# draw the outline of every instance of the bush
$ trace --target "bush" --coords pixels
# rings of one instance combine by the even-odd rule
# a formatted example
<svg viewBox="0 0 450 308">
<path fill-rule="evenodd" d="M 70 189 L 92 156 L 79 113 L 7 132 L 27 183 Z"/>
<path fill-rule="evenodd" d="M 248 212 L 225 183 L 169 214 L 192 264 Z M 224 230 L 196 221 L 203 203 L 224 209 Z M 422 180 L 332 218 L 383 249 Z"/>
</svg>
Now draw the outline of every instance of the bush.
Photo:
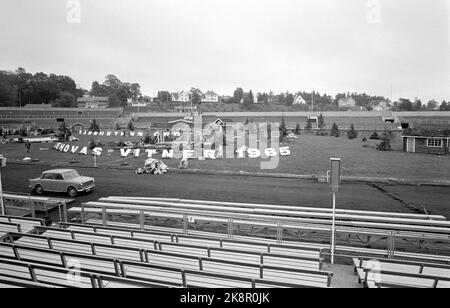
<svg viewBox="0 0 450 308">
<path fill-rule="evenodd" d="M 127 127 L 129 131 L 133 131 L 135 130 L 133 120 L 130 120 L 128 123 Z"/>
<path fill-rule="evenodd" d="M 93 119 L 90 125 L 90 126 L 89 130 L 95 132 L 99 132 L 100 130 L 99 126 L 96 121 L 96 119 Z"/>
<path fill-rule="evenodd" d="M 309 133 L 310 131 L 311 133 L 312 127 L 312 122 L 309 118 L 305 127 L 305 132 Z"/>
<path fill-rule="evenodd" d="M 320 131 L 316 132 L 316 136 L 328 136 L 328 133 L 327 132 L 323 130 L 318 130 Z"/>
<path fill-rule="evenodd" d="M 377 132 L 375 132 L 371 135 L 370 139 L 373 140 L 379 140 L 380 138 Z"/>
<path fill-rule="evenodd" d="M 364 142 L 367 142 L 368 141 L 367 137 L 365 137 L 361 140 Z"/>
<path fill-rule="evenodd" d="M 392 150 L 391 146 L 391 142 L 394 138 L 395 137 L 393 132 L 388 130 L 385 130 L 385 131 L 381 137 L 381 143 L 377 146 L 377 150 L 380 151 L 390 151 Z"/>
<path fill-rule="evenodd" d="M 353 140 L 351 139 L 356 139 L 358 137 L 358 133 L 355 129 L 353 124 L 352 124 L 350 129 L 347 133 L 347 135 L 348 139 Z"/>
<path fill-rule="evenodd" d="M 339 137 L 340 135 L 340 131 L 338 125 L 335 123 L 334 122 L 331 130 L 330 135 L 334 137 Z"/>
<path fill-rule="evenodd" d="M 148 134 L 147 134 L 144 139 L 144 144 L 150 144 L 151 142 L 151 136 Z"/>
<path fill-rule="evenodd" d="M 89 149 L 93 149 L 97 147 L 97 145 L 94 139 L 92 137 L 89 142 L 88 147 Z"/>
</svg>

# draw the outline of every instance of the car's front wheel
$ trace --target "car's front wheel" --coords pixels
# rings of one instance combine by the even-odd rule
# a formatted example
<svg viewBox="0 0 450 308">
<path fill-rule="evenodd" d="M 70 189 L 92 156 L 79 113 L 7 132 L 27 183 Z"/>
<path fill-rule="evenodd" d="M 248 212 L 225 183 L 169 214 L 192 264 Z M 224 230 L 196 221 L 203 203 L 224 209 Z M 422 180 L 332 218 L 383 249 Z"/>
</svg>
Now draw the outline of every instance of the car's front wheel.
<svg viewBox="0 0 450 308">
<path fill-rule="evenodd" d="M 44 190 L 42 186 L 38 184 L 39 185 L 36 185 L 34 189 L 36 193 L 40 195 L 44 193 Z"/>
<path fill-rule="evenodd" d="M 74 197 L 77 196 L 78 192 L 75 187 L 69 187 L 67 191 L 67 192 L 70 197 Z"/>
</svg>

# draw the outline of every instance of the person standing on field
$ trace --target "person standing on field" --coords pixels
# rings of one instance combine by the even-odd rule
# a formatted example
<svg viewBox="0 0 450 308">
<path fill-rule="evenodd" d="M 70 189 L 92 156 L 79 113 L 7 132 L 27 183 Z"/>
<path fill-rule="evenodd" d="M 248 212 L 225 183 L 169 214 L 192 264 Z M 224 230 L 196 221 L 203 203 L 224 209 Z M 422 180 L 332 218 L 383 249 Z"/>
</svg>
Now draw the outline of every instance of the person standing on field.
<svg viewBox="0 0 450 308">
<path fill-rule="evenodd" d="M 31 144 L 29 140 L 27 140 L 25 146 L 26 150 L 27 148 L 27 153 L 30 153 L 31 148 Z"/>
</svg>

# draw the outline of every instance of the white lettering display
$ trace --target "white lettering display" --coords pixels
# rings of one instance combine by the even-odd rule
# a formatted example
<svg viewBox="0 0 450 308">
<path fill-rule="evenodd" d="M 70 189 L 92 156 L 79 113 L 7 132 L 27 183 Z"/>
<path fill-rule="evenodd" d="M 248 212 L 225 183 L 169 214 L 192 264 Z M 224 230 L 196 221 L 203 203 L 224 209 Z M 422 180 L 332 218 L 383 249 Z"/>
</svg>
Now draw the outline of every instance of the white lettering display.
<svg viewBox="0 0 450 308">
<path fill-rule="evenodd" d="M 153 156 L 153 155 L 157 154 L 157 151 L 153 149 L 146 149 L 148 150 L 144 151 L 148 153 L 148 158 L 152 158 Z"/>
<path fill-rule="evenodd" d="M 214 159 L 212 160 L 216 159 L 215 155 L 215 151 L 213 150 L 204 150 L 204 155 L 205 159 Z"/>
<path fill-rule="evenodd" d="M 288 156 L 292 155 L 290 147 L 280 147 L 279 149 L 269 148 L 262 150 L 254 148 L 248 148 L 244 145 L 234 152 L 237 153 L 237 158 L 241 159 L 248 158 L 252 159 L 261 158 L 268 158 L 280 156 Z M 88 147 L 82 147 L 81 151 L 79 146 L 71 145 L 58 142 L 53 147 L 54 150 L 67 153 L 77 154 L 77 150 L 79 155 L 87 155 L 88 151 Z M 200 154 L 193 150 L 184 150 L 181 152 L 184 159 L 193 159 L 200 155 L 205 159 L 217 159 L 216 154 L 216 150 L 204 149 Z M 120 148 L 120 156 L 125 158 L 131 155 L 131 154 L 137 158 L 141 156 L 142 152 L 146 153 L 148 158 L 151 158 L 159 152 L 154 149 L 128 149 Z M 175 151 L 172 149 L 163 149 L 161 155 L 162 159 L 169 159 L 180 158 L 175 155 Z M 96 156 L 100 156 L 104 153 L 102 147 L 97 147 L 92 150 L 92 154 Z M 217 154 L 219 158 L 223 158 L 223 155 Z M 108 153 L 114 152 L 114 150 L 108 150 Z"/>
<path fill-rule="evenodd" d="M 83 147 L 83 149 L 78 153 L 81 155 L 87 155 L 88 148 L 87 147 Z"/>
<path fill-rule="evenodd" d="M 186 159 L 193 159 L 195 156 L 195 151 L 193 150 L 184 150 L 183 153 L 183 158 Z"/>
<path fill-rule="evenodd" d="M 98 147 L 97 147 L 93 149 L 92 154 L 95 156 L 101 156 L 102 152 L 103 149 Z"/>
<path fill-rule="evenodd" d="M 120 149 L 120 153 L 121 157 L 127 157 L 132 151 L 132 149 Z"/>
<path fill-rule="evenodd" d="M 162 158 L 167 158 L 172 159 L 174 154 L 174 151 L 173 150 L 167 151 L 169 150 L 164 149 L 162 153 Z"/>
</svg>

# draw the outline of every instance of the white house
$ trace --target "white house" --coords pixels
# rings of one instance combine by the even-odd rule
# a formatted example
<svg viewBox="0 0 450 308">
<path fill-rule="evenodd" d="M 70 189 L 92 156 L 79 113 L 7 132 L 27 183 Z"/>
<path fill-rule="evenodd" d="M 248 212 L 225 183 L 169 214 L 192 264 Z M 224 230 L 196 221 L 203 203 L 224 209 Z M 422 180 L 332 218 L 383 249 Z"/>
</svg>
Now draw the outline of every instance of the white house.
<svg viewBox="0 0 450 308">
<path fill-rule="evenodd" d="M 297 105 L 306 104 L 306 102 L 304 98 L 300 95 L 297 95 L 294 100 L 294 103 L 292 104 Z"/>
<path fill-rule="evenodd" d="M 108 101 L 109 101 L 108 97 L 95 97 L 85 96 L 77 99 L 78 108 L 91 109 L 103 109 L 108 107 Z"/>
<path fill-rule="evenodd" d="M 219 101 L 219 95 L 212 91 L 208 91 L 208 92 L 204 94 L 202 98 L 202 102 L 207 103 L 218 103 Z"/>
<path fill-rule="evenodd" d="M 172 93 L 172 102 L 180 102 L 185 103 L 190 101 L 190 93 L 183 91 L 182 92 Z"/>
<path fill-rule="evenodd" d="M 390 110 L 390 106 L 388 102 L 384 101 L 383 101 L 378 104 L 378 105 L 373 108 L 374 111 L 381 112 L 389 111 Z"/>
<path fill-rule="evenodd" d="M 339 99 L 338 104 L 340 108 L 352 108 L 356 106 L 356 102 L 355 99 L 349 96 L 345 97 L 347 98 L 343 98 Z"/>
</svg>

